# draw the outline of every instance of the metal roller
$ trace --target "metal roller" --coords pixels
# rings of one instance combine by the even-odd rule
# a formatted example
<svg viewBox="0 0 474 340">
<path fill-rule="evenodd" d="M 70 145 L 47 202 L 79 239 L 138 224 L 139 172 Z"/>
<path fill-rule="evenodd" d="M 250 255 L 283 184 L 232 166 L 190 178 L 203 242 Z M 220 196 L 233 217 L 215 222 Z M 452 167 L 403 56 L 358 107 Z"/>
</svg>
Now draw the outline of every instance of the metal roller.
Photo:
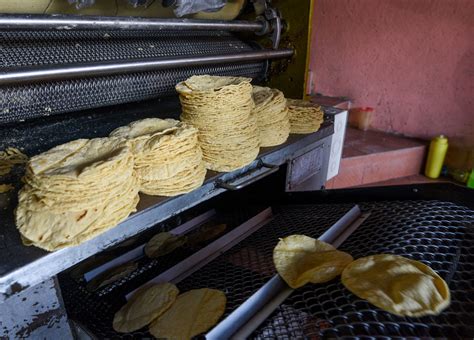
<svg viewBox="0 0 474 340">
<path fill-rule="evenodd" d="M 60 31 L 67 30 L 154 30 L 162 31 L 162 30 L 185 31 L 209 31 L 213 30 L 222 31 L 245 32 L 262 32 L 266 27 L 264 23 L 260 21 L 249 21 L 235 20 L 231 21 L 217 20 L 181 19 L 157 19 L 126 17 L 81 16 L 65 15 L 8 15 L 4 14 L 0 16 L 0 30 L 56 30 Z"/>
</svg>

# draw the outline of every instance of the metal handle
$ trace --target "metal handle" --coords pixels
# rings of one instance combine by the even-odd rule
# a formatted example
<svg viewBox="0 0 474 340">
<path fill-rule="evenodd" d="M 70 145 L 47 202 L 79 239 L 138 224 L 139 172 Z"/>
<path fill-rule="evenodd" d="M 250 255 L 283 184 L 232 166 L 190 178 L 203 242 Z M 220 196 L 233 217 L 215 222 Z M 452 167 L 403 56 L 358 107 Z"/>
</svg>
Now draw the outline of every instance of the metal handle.
<svg viewBox="0 0 474 340">
<path fill-rule="evenodd" d="M 232 191 L 240 190 L 246 186 L 255 182 L 265 177 L 278 171 L 280 166 L 276 165 L 267 164 L 263 162 L 260 162 L 259 167 L 250 171 L 246 173 L 242 176 L 249 175 L 253 172 L 257 171 L 263 168 L 268 168 L 268 170 L 248 179 L 248 180 L 242 182 L 235 185 L 221 180 L 216 180 L 216 186 Z"/>
</svg>

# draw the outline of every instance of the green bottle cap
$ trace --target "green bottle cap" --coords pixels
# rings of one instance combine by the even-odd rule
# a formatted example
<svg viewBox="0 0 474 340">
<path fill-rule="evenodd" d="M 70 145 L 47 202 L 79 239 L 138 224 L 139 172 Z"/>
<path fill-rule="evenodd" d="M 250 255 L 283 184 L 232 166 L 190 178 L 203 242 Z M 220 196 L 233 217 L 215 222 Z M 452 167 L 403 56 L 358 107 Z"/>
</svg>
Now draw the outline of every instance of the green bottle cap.
<svg viewBox="0 0 474 340">
<path fill-rule="evenodd" d="M 474 169 L 472 169 L 469 177 L 467 182 L 467 186 L 470 188 L 474 188 Z"/>
<path fill-rule="evenodd" d="M 438 136 L 437 136 L 433 139 L 437 142 L 443 143 L 447 143 L 448 141 L 448 140 L 444 135 L 440 135 Z"/>
</svg>

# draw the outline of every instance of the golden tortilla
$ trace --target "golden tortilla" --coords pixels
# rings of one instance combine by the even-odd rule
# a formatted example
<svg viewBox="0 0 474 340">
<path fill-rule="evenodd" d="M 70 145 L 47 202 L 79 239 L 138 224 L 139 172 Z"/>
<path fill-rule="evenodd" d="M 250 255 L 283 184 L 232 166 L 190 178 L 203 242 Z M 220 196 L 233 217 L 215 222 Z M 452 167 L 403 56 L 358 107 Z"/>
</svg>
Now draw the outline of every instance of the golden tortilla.
<svg viewBox="0 0 474 340">
<path fill-rule="evenodd" d="M 115 314 L 113 322 L 113 327 L 117 332 L 126 333 L 137 330 L 149 324 L 154 320 L 165 312 L 174 303 L 179 292 L 178 288 L 174 285 L 170 283 L 163 283 L 159 284 L 156 284 L 149 287 L 145 287 L 134 294 L 130 300 Z"/>
<path fill-rule="evenodd" d="M 303 235 L 291 235 L 280 240 L 273 252 L 273 259 L 276 270 L 290 287 L 296 289 L 308 283 L 323 283 L 331 280 L 340 275 L 346 266 L 353 261 L 352 256 L 344 252 L 338 250 L 331 245 L 322 241 Z"/>
<path fill-rule="evenodd" d="M 428 315 L 437 315 L 450 304 L 450 293 L 448 285 L 438 274 L 429 267 L 420 262 L 396 255 L 383 254 L 364 257 L 356 260 L 346 267 L 342 274 L 342 282 L 344 286 L 357 296 L 388 312 L 401 316 L 418 317 Z"/>
<path fill-rule="evenodd" d="M 170 253 L 183 245 L 187 242 L 187 237 L 175 235 L 167 232 L 161 232 L 152 237 L 145 245 L 144 251 L 147 256 L 151 258 L 156 258 Z"/>
<path fill-rule="evenodd" d="M 157 338 L 161 338 L 177 340 L 187 340 L 208 330 L 216 324 L 225 311 L 226 303 L 226 296 L 222 291 L 204 288 L 189 291 L 178 296 L 175 303 L 166 312 L 150 324 L 150 333 Z"/>
</svg>

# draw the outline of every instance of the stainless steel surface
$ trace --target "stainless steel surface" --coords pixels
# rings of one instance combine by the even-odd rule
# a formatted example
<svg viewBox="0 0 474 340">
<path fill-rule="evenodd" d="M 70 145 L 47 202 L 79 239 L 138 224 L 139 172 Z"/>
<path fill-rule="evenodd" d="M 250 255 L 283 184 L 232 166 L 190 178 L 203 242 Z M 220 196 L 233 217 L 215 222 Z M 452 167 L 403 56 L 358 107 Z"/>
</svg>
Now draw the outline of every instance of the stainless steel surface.
<svg viewBox="0 0 474 340">
<path fill-rule="evenodd" d="M 328 169 L 329 152 L 331 147 L 331 140 L 328 140 L 327 143 L 322 144 L 289 162 L 286 181 L 286 191 L 290 192 L 305 191 L 319 190 L 325 185 L 325 180 Z"/>
<path fill-rule="evenodd" d="M 305 154 L 291 161 L 288 167 L 286 185 L 286 191 L 291 192 L 306 191 L 319 190 L 325 185 L 329 169 L 333 138 L 329 141 L 312 150 L 308 150 Z M 334 121 L 334 116 L 343 111 L 341 110 L 330 107 L 324 107 L 325 116 L 325 120 Z"/>
<path fill-rule="evenodd" d="M 218 20 L 176 19 L 171 19 L 123 17 L 85 16 L 61 15 L 20 15 L 0 14 L 0 30 L 103 30 L 163 30 L 180 31 L 184 30 L 199 31 L 206 30 L 204 31 L 217 30 L 223 31 L 252 32 L 261 31 L 263 27 L 262 23 L 255 21 L 244 21 L 234 20 L 230 21 Z"/>
<path fill-rule="evenodd" d="M 7 301 L 0 304 L 0 339 L 72 339 L 73 337 L 64 306 L 59 287 L 56 279 L 49 279 L 15 295 Z"/>
<path fill-rule="evenodd" d="M 324 242 L 332 244 L 336 247 L 333 243 L 347 230 L 348 230 L 351 225 L 361 216 L 361 210 L 359 205 L 355 205 L 330 228 L 323 233 L 318 239 Z M 347 235 L 350 236 L 352 232 Z"/>
<path fill-rule="evenodd" d="M 231 339 L 234 334 L 243 326 L 259 311 L 263 308 L 280 292 L 288 288 L 287 284 L 283 281 L 279 275 L 275 275 L 260 289 L 253 294 L 242 304 L 210 331 L 206 335 L 206 339 L 210 340 Z"/>
<path fill-rule="evenodd" d="M 267 223 L 271 221 L 272 217 L 272 208 L 267 208 L 250 219 L 218 239 L 191 255 L 183 261 L 178 263 L 174 266 L 146 283 L 130 292 L 126 297 L 128 301 L 132 297 L 134 293 L 142 287 L 152 283 L 157 283 L 170 282 L 177 284 L 210 262 L 221 254 L 252 234 Z"/>
<path fill-rule="evenodd" d="M 247 300 L 223 320 L 206 335 L 206 339 L 212 340 L 227 339 L 233 338 L 238 339 L 244 339 L 256 329 L 264 319 L 266 319 L 293 291 L 280 276 L 276 274 Z M 318 239 L 327 243 L 331 243 L 337 239 L 351 224 L 361 213 L 359 206 L 356 205 L 322 234 Z"/>
<path fill-rule="evenodd" d="M 324 145 L 322 145 L 292 160 L 289 164 L 287 174 L 287 178 L 286 191 L 300 191 L 303 183 L 321 171 L 322 166 L 325 165 L 323 161 L 324 151 Z M 320 189 L 323 184 L 321 180 L 321 183 L 316 183 L 316 187 L 308 186 L 304 187 L 307 191 Z"/>
<path fill-rule="evenodd" d="M 339 111 L 341 112 L 333 113 L 327 112 L 327 115 L 333 120 L 334 124 L 334 133 L 331 139 L 331 144 L 330 155 L 328 163 L 328 171 L 326 179 L 327 181 L 337 175 L 339 171 L 340 161 L 341 163 L 345 135 L 348 115 L 348 111 Z"/>
<path fill-rule="evenodd" d="M 104 76 L 151 71 L 161 70 L 184 67 L 207 65 L 211 64 L 244 63 L 255 61 L 285 58 L 291 57 L 294 52 L 292 49 L 282 49 L 280 50 L 262 50 L 258 51 L 237 53 L 232 55 L 227 54 L 200 56 L 172 57 L 131 61 L 90 63 L 62 65 L 55 65 L 23 68 L 18 70 L 10 70 L 0 73 L 0 85 L 14 85 L 41 81 L 43 82 L 99 76 Z"/>
<path fill-rule="evenodd" d="M 267 302 L 265 306 L 254 314 L 251 319 L 236 332 L 229 339 L 238 340 L 243 339 L 247 339 L 279 306 L 289 297 L 294 290 L 292 289 L 283 282 L 279 276 L 275 276 L 275 278 L 279 278 L 282 283 L 285 284 L 273 298 Z"/>
<path fill-rule="evenodd" d="M 219 173 L 209 172 L 204 185 L 188 194 L 170 198 L 157 197 L 142 195 L 137 212 L 119 225 L 87 242 L 75 247 L 66 248 L 52 253 L 29 248 L 22 245 L 10 215 L 6 215 L 5 220 L 13 224 L 3 227 L 3 237 L 8 240 L 7 246 L 0 249 L 0 254 L 5 260 L 0 267 L 0 302 L 13 294 L 47 279 L 58 273 L 87 258 L 156 225 L 157 223 L 182 212 L 225 191 L 225 189 L 217 188 L 214 182 L 218 179 L 227 182 L 231 181 L 237 184 L 241 181 L 246 181 L 259 173 L 250 171 L 257 167 L 260 161 L 270 164 L 281 165 L 295 157 L 320 144 L 326 142 L 332 132 L 332 124 L 326 124 L 316 133 L 305 135 L 291 135 L 287 142 L 279 146 L 270 148 L 262 148 L 258 159 L 246 167 L 230 173 Z M 86 124 L 92 124 L 89 119 Z M 134 118 L 129 115 L 129 120 Z M 13 212 L 4 210 L 10 214 Z"/>
</svg>

